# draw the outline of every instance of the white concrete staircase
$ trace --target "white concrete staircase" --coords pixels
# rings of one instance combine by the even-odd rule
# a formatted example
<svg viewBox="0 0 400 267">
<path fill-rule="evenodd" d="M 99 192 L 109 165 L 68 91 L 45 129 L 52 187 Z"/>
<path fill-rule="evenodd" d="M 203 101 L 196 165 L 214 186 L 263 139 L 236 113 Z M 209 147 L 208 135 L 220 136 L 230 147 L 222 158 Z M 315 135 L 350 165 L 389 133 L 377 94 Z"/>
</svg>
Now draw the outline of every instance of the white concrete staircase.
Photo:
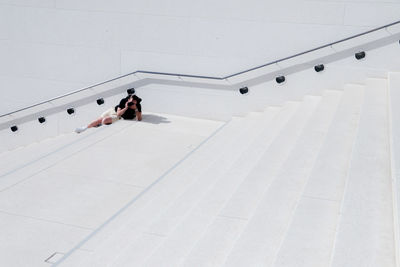
<svg viewBox="0 0 400 267">
<path fill-rule="evenodd" d="M 305 96 L 301 102 L 287 102 L 281 107 L 269 107 L 263 112 L 253 112 L 244 117 L 235 117 L 171 171 L 148 187 L 118 214 L 99 227 L 68 252 L 56 265 L 63 266 L 266 266 L 330 266 L 335 267 L 352 266 L 399 266 L 399 229 L 400 115 L 400 73 L 390 73 L 388 79 L 376 78 L 367 79 L 365 85 L 348 84 L 342 91 L 327 90 L 320 96 Z"/>
<path fill-rule="evenodd" d="M 400 267 L 400 91 L 399 22 L 354 37 L 223 78 L 141 72 L 127 75 L 0 117 L 0 266 L 14 267 L 29 266 L 191 266 L 351 267 L 366 266 Z M 89 130 L 79 135 L 71 132 L 78 126 L 84 125 L 125 96 L 128 88 L 133 88 L 144 100 L 143 122 L 121 120 L 112 126 Z M 249 88 L 249 94 L 241 95 L 238 89 Z M 277 75 L 286 77 L 285 83 L 278 83 Z M 318 71 L 313 67 L 323 63 L 324 71 Z"/>
</svg>

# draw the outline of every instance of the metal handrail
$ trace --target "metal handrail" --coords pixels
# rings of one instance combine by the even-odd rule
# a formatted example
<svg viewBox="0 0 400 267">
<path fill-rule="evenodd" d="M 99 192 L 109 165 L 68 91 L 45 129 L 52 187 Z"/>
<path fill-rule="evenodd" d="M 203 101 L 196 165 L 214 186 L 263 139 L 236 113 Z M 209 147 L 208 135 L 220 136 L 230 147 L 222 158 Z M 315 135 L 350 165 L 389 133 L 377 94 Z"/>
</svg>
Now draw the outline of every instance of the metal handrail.
<svg viewBox="0 0 400 267">
<path fill-rule="evenodd" d="M 400 23 L 400 20 L 395 22 L 366 31 L 334 42 L 330 43 L 308 50 L 299 53 L 283 58 L 261 65 L 239 72 L 223 77 L 218 77 L 195 75 L 186 74 L 170 73 L 158 72 L 139 70 L 102 82 L 95 84 L 91 86 L 76 90 L 66 94 L 61 95 L 39 103 L 4 114 L 0 115 L 0 118 L 34 107 L 68 96 L 75 94 L 112 81 L 132 75 L 139 74 L 150 74 L 168 76 L 180 77 L 193 78 L 215 80 L 224 80 L 252 71 L 271 65 L 293 58 L 312 52 L 343 42 L 377 31 Z"/>
</svg>

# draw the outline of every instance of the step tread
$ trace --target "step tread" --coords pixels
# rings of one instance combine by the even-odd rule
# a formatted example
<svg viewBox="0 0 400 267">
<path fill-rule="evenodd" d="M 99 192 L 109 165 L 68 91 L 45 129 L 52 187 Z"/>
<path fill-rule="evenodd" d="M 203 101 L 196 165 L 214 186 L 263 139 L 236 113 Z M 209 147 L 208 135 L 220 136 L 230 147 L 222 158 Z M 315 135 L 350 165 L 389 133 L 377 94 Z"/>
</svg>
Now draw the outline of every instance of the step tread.
<svg viewBox="0 0 400 267">
<path fill-rule="evenodd" d="M 168 265 L 174 266 L 180 263 L 196 242 L 202 235 L 209 225 L 218 214 L 223 206 L 229 199 L 238 186 L 245 177 L 235 175 L 237 170 L 234 168 L 223 177 L 218 182 L 212 190 L 208 192 L 202 200 L 187 216 L 187 218 L 178 225 L 175 231 L 170 234 L 165 241 L 149 258 L 145 265 L 154 266 L 159 266 L 163 261 Z M 296 114 L 298 119 L 305 122 L 312 113 L 320 100 L 320 97 L 310 97 L 305 98 Z"/>
<path fill-rule="evenodd" d="M 344 197 L 331 266 L 395 266 L 394 253 L 392 194 L 390 168 L 387 108 L 387 81 L 383 79 L 368 79 L 366 85 L 364 104 L 361 115 L 357 140 L 355 144 Z"/>
<path fill-rule="evenodd" d="M 342 99 L 328 133 L 303 194 L 300 200 L 291 224 L 275 261 L 274 266 L 289 266 L 308 267 L 329 266 L 339 214 L 340 206 L 340 202 L 342 198 L 353 145 L 356 137 L 364 90 L 364 86 L 346 86 Z"/>
<path fill-rule="evenodd" d="M 219 216 L 233 220 L 248 221 L 258 202 L 262 196 L 262 193 L 265 189 L 270 181 L 276 174 L 290 153 L 297 139 L 296 135 L 299 136 L 300 132 L 296 133 L 292 128 L 291 130 L 281 132 L 275 139 L 258 163 L 249 174 L 229 201 L 222 210 Z M 220 217 L 216 217 L 216 221 L 212 224 L 207 232 L 192 251 L 185 261 L 184 265 L 189 266 L 196 261 L 202 265 L 213 265 L 218 266 L 222 265 L 229 252 L 245 225 L 241 225 L 243 228 L 238 228 L 233 231 L 229 229 L 216 229 L 214 225 Z M 212 241 L 212 236 L 226 235 L 236 237 L 229 240 L 230 242 L 220 243 L 218 248 Z M 206 251 L 210 257 L 203 257 Z"/>
<path fill-rule="evenodd" d="M 268 140 L 277 134 L 279 130 L 298 108 L 298 103 L 291 102 L 285 105 L 279 113 L 267 118 L 268 123 L 261 123 L 266 118 L 256 118 L 255 125 L 265 124 L 256 131 L 249 129 L 245 134 L 247 138 L 245 144 L 241 150 L 246 155 L 248 162 L 245 163 L 240 151 L 235 152 L 236 163 L 231 164 L 225 169 L 221 169 L 220 164 L 216 163 L 213 168 L 209 170 L 207 174 L 195 183 L 171 205 L 166 211 L 162 213 L 160 217 L 153 221 L 145 231 L 148 233 L 155 233 L 160 235 L 167 236 L 186 215 L 201 199 L 217 183 L 219 178 L 226 173 L 231 176 L 238 175 L 243 172 L 243 165 L 247 164 L 250 167 L 268 145 Z M 130 257 L 131 248 L 126 248 L 129 253 L 125 253 L 125 257 Z M 264 139 L 266 144 L 260 145 L 260 139 Z M 232 174 L 230 169 L 236 169 Z M 231 154 L 228 150 L 225 155 Z M 141 243 L 140 239 L 136 242 Z M 153 250 L 150 246 L 149 251 Z M 251 131 L 251 136 L 248 135 Z M 230 162 L 234 162 L 232 159 Z"/>
<path fill-rule="evenodd" d="M 222 169 L 220 164 L 217 163 L 212 166 L 215 168 L 210 168 L 205 175 L 190 186 L 189 190 L 186 191 L 162 212 L 160 216 L 154 221 L 151 224 L 146 230 L 151 233 L 164 234 L 164 235 L 170 232 L 174 228 L 176 224 L 184 215 L 201 197 L 217 180 L 222 175 L 228 171 L 232 166 L 231 164 L 227 164 L 225 169 Z M 249 139 L 243 144 L 247 144 L 253 142 L 249 140 L 258 139 L 259 134 L 266 128 L 265 126 L 269 127 L 270 120 L 277 114 L 269 114 L 269 116 L 261 118 L 256 118 L 255 129 L 248 128 L 243 138 Z M 236 155 L 228 161 L 233 162 L 236 157 L 237 158 L 242 150 L 233 151 Z M 245 152 L 251 160 L 257 156 L 257 153 L 252 154 L 246 152 L 246 149 Z M 227 155 L 231 154 L 230 150 L 223 153 Z M 262 146 L 258 145 L 258 146 L 262 151 Z M 243 149 L 245 149 L 246 145 L 243 145 Z M 288 111 L 295 110 L 292 106 L 293 109 Z M 239 141 L 235 144 L 238 145 Z"/>
<path fill-rule="evenodd" d="M 400 122 L 400 106 L 397 104 L 400 103 L 400 90 L 397 89 L 400 87 L 400 72 L 393 72 L 389 74 L 388 78 L 389 100 L 390 98 L 389 107 L 389 116 L 391 151 L 391 163 L 393 195 L 394 215 L 395 233 L 396 253 L 397 264 L 400 265 Z"/>
<path fill-rule="evenodd" d="M 85 245 L 86 248 L 95 250 L 94 256 L 90 259 L 83 259 L 82 266 L 89 262 L 93 264 L 96 262 L 109 262 L 129 243 L 132 235 L 147 225 L 148 221 L 158 213 L 159 209 L 177 197 L 191 183 L 189 182 L 202 174 L 213 162 L 222 156 L 220 152 L 227 145 L 220 141 L 225 139 L 229 145 L 235 140 L 240 133 L 245 131 L 242 124 L 243 118 L 236 117 L 210 139 L 194 153 L 183 162 L 156 185 L 139 199 L 123 213 L 95 236 Z"/>
<path fill-rule="evenodd" d="M 297 204 L 319 152 L 320 147 L 324 141 L 330 125 L 339 103 L 342 93 L 338 91 L 327 91 L 324 95 L 320 103 L 300 135 L 288 157 L 280 169 L 278 173 L 273 176 L 269 185 L 267 186 L 246 227 L 238 238 L 227 258 L 224 266 L 243 266 L 270 265 L 275 257 Z"/>
</svg>

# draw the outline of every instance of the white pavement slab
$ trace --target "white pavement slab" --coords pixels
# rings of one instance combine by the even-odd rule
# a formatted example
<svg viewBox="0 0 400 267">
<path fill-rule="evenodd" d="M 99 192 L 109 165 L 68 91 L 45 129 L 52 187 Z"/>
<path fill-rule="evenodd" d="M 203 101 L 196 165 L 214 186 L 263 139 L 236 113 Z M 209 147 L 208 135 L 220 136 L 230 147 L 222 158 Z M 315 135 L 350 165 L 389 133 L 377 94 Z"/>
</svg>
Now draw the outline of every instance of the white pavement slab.
<svg viewBox="0 0 400 267">
<path fill-rule="evenodd" d="M 36 218 L 82 227 L 86 229 L 94 229 L 127 202 L 131 198 L 138 194 L 142 188 L 112 183 L 87 176 L 82 176 L 59 173 L 48 170 L 32 177 L 29 180 L 0 193 L 0 211 Z"/>
<path fill-rule="evenodd" d="M 56 252 L 62 252 L 67 250 L 77 242 L 85 235 L 89 233 L 90 229 L 65 224 L 61 222 L 57 222 L 24 216 L 11 213 L 0 212 L 0 266 L 19 267 L 32 266 L 45 267 L 51 265 L 44 261 Z"/>
</svg>

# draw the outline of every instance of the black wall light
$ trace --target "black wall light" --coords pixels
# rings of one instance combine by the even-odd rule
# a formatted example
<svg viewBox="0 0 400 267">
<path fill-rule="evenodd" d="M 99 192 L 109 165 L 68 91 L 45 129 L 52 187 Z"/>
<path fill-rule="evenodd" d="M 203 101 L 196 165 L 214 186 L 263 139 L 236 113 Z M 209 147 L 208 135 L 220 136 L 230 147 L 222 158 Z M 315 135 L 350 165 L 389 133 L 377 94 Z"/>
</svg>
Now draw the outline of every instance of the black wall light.
<svg viewBox="0 0 400 267">
<path fill-rule="evenodd" d="M 276 77 L 276 81 L 279 85 L 280 84 L 282 83 L 285 82 L 286 78 L 285 80 L 285 76 L 280 76 Z"/>
<path fill-rule="evenodd" d="M 98 99 L 96 100 L 98 101 L 96 101 L 98 105 L 100 105 L 104 104 L 104 99 L 102 98 Z"/>
<path fill-rule="evenodd" d="M 248 91 L 248 87 L 243 87 L 239 89 L 239 92 L 242 94 L 247 94 L 249 90 Z"/>
<path fill-rule="evenodd" d="M 75 112 L 74 108 L 68 108 L 67 111 L 68 114 L 71 115 Z"/>
<path fill-rule="evenodd" d="M 314 68 L 314 69 L 316 72 L 320 72 L 324 70 L 324 65 L 322 64 L 318 64 L 320 65 L 316 65 Z"/>
<path fill-rule="evenodd" d="M 133 88 L 131 88 L 127 90 L 127 93 L 130 95 L 135 93 L 135 89 Z"/>
<path fill-rule="evenodd" d="M 366 54 L 364 51 L 360 51 L 362 52 L 355 53 L 355 58 L 358 60 L 365 58 Z"/>
<path fill-rule="evenodd" d="M 42 117 L 38 118 L 39 123 L 44 123 L 46 121 L 45 117 Z"/>
<path fill-rule="evenodd" d="M 16 132 L 18 129 L 18 127 L 17 126 L 13 126 L 10 128 L 12 132 Z"/>
</svg>

